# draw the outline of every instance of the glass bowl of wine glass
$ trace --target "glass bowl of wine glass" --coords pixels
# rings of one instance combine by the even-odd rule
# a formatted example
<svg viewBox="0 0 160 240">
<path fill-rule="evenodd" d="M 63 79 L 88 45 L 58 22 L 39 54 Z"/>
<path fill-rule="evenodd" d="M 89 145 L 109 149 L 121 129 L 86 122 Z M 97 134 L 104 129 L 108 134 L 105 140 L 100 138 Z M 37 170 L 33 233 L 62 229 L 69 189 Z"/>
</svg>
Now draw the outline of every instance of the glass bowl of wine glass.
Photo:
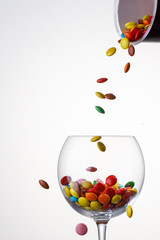
<svg viewBox="0 0 160 240">
<path fill-rule="evenodd" d="M 140 147 L 135 137 L 133 136 L 115 136 L 110 135 L 106 136 L 69 136 L 66 140 L 61 150 L 58 162 L 58 181 L 64 197 L 73 209 L 83 215 L 94 219 L 98 226 L 99 240 L 105 239 L 106 227 L 109 220 L 125 212 L 128 206 L 132 206 L 138 197 L 141 191 L 143 185 L 145 172 L 145 167 L 143 155 Z"/>
</svg>

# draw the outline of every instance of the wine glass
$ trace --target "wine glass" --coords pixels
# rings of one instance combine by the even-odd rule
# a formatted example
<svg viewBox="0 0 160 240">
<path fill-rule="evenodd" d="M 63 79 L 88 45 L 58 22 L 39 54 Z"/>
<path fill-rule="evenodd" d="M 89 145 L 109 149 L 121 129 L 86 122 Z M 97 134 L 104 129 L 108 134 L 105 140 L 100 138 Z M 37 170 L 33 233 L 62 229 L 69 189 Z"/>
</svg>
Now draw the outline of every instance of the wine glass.
<svg viewBox="0 0 160 240">
<path fill-rule="evenodd" d="M 58 179 L 61 191 L 62 191 L 63 195 L 72 208 L 81 214 L 94 219 L 98 228 L 98 234 L 99 240 L 106 239 L 106 229 L 108 221 L 113 217 L 115 217 L 125 212 L 128 205 L 132 206 L 135 201 L 138 197 L 141 191 L 144 181 L 145 169 L 143 155 L 140 147 L 135 137 L 133 136 L 69 136 L 65 142 L 60 153 L 58 164 Z"/>
</svg>

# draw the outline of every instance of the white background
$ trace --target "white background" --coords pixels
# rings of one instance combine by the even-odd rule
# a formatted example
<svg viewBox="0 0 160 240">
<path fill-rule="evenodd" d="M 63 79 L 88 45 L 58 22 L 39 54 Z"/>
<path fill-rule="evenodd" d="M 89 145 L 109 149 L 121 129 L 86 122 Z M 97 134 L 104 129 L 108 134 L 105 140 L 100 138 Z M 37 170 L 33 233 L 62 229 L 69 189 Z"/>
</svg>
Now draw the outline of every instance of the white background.
<svg viewBox="0 0 160 240">
<path fill-rule="evenodd" d="M 159 169 L 160 154 L 159 149 L 160 121 L 159 110 L 160 94 L 159 63 L 160 43 L 142 43 L 136 46 L 136 55 L 131 58 L 126 51 L 122 50 L 117 42 L 119 38 L 114 28 L 113 15 L 113 1 L 79 0 L 4 0 L 0 4 L 0 155 L 0 240 L 20 240 L 39 239 L 55 240 L 70 239 L 74 240 L 83 239 L 97 239 L 97 233 L 96 226 L 93 220 L 80 215 L 70 208 L 60 192 L 57 179 L 57 163 L 60 150 L 67 136 L 75 134 L 120 134 L 135 135 L 142 149 L 146 164 L 146 172 L 145 183 L 141 194 L 134 206 L 134 216 L 130 219 L 124 214 L 110 221 L 108 228 L 108 239 L 114 240 L 118 238 L 125 240 L 142 239 L 149 240 L 160 240 L 159 216 L 160 212 Z M 95 91 L 112 92 L 118 97 L 113 101 L 103 101 L 95 96 Z M 77 235 L 74 230 L 75 225 L 80 222 L 85 222 L 88 227 L 88 234 L 82 237 Z M 112 46 L 117 47 L 117 53 L 111 58 L 106 58 L 105 51 Z M 42 189 L 38 182 L 39 178 L 46 180 L 50 186 L 49 190 Z M 96 80 L 101 77 L 108 77 L 109 81 L 102 85 L 97 85 Z M 97 113 L 94 105 L 101 105 L 106 111 L 105 115 Z M 126 74 L 122 73 L 124 66 L 129 60 L 131 64 L 131 70 Z"/>
</svg>

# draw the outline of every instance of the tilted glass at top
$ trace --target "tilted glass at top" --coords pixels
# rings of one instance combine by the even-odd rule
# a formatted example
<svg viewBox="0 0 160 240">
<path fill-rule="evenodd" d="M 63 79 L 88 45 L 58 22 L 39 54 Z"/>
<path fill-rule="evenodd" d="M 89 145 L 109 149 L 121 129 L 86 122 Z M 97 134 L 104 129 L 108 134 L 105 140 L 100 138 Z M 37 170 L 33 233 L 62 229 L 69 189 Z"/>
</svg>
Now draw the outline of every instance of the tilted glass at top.
<svg viewBox="0 0 160 240">
<path fill-rule="evenodd" d="M 145 171 L 143 155 L 139 145 L 135 137 L 131 136 L 101 136 L 100 140 L 96 142 L 91 142 L 92 136 L 69 136 L 66 140 L 63 146 L 59 157 L 58 166 L 58 181 L 63 195 L 72 208 L 81 214 L 94 219 L 98 223 L 107 223 L 111 218 L 119 215 L 125 212 L 128 205 L 132 205 L 138 197 L 141 191 L 143 184 Z M 102 193 L 94 191 L 98 198 L 93 201 L 87 201 L 87 207 L 80 202 L 81 197 L 86 199 L 86 194 L 93 189 L 98 182 L 105 186 L 105 190 Z M 115 188 L 115 195 L 120 195 L 120 199 L 116 202 L 110 195 L 110 201 L 106 204 L 99 202 L 99 196 L 107 191 L 107 188 Z M 61 179 L 66 176 L 70 176 L 72 184 L 78 181 L 78 195 L 73 197 L 70 184 L 68 181 L 68 186 L 62 185 Z M 110 186 L 106 184 L 106 177 L 113 175 L 118 179 L 114 186 Z M 98 148 L 97 143 L 102 142 L 105 146 L 106 150 L 103 152 Z M 133 193 L 127 198 L 122 195 L 123 189 L 128 192 Z M 90 182 L 91 186 L 85 189 L 83 185 L 84 180 Z M 98 170 L 94 172 L 87 171 L 86 169 L 91 166 L 96 168 Z M 134 186 L 127 185 L 128 181 L 134 183 Z M 94 208 L 92 204 L 98 204 L 98 208 Z M 79 179 L 85 179 L 81 182 Z M 68 190 L 69 194 L 65 194 Z M 99 234 L 99 240 L 100 238 L 100 232 Z M 74 199 L 76 196 L 77 200 Z"/>
</svg>

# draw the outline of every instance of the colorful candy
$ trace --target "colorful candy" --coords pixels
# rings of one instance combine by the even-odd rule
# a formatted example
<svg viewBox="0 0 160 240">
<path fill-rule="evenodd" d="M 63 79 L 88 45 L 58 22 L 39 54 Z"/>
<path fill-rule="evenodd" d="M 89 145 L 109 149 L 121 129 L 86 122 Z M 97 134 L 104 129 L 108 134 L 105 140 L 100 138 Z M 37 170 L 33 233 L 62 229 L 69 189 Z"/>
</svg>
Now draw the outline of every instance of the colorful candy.
<svg viewBox="0 0 160 240">
<path fill-rule="evenodd" d="M 143 36 L 146 32 L 146 31 L 152 20 L 152 16 L 148 15 L 146 15 L 142 18 L 144 19 L 138 19 L 137 25 L 136 22 L 129 22 L 125 24 L 125 29 L 123 33 L 121 34 L 122 38 L 121 40 L 123 40 L 123 35 L 130 41 L 136 41 L 142 38 Z"/>
<path fill-rule="evenodd" d="M 101 139 L 101 136 L 95 136 L 93 137 L 92 137 L 90 141 L 93 142 L 95 142 Z"/>
<path fill-rule="evenodd" d="M 88 189 L 92 187 L 92 183 L 89 181 L 83 181 L 82 183 L 81 181 L 81 185 L 84 189 Z"/>
<path fill-rule="evenodd" d="M 90 205 L 89 199 L 88 201 L 85 197 L 80 197 L 78 200 L 79 205 L 83 207 L 91 206 Z"/>
<path fill-rule="evenodd" d="M 96 193 L 100 193 L 104 191 L 105 189 L 105 185 L 99 182 L 95 184 L 93 188 Z"/>
<path fill-rule="evenodd" d="M 86 193 L 85 197 L 86 197 L 87 200 L 91 201 L 95 201 L 97 199 L 97 195 L 95 193 L 89 192 L 91 193 Z"/>
<path fill-rule="evenodd" d="M 70 192 L 70 193 L 73 197 L 78 198 L 79 198 L 79 193 L 78 193 L 73 189 L 71 187 Z"/>
<path fill-rule="evenodd" d="M 49 189 L 49 186 L 47 182 L 43 180 L 39 180 L 39 183 L 41 186 L 42 187 L 45 189 Z"/>
<path fill-rule="evenodd" d="M 107 81 L 109 79 L 105 78 L 101 78 L 97 80 L 97 83 L 103 83 Z"/>
<path fill-rule="evenodd" d="M 97 201 L 92 201 L 90 204 L 91 209 L 94 210 L 99 210 L 101 208 L 101 204 Z"/>
<path fill-rule="evenodd" d="M 70 197 L 71 201 L 76 202 L 78 202 L 78 198 L 77 198 L 73 196 Z"/>
<path fill-rule="evenodd" d="M 111 200 L 112 205 L 113 204 L 116 204 L 120 202 L 122 198 L 122 196 L 117 194 L 113 196 Z"/>
<path fill-rule="evenodd" d="M 70 176 L 64 176 L 61 180 L 61 184 L 65 186 L 66 185 L 67 186 L 71 181 L 72 180 Z"/>
<path fill-rule="evenodd" d="M 95 92 L 96 96 L 102 99 L 105 99 L 104 93 L 103 95 L 101 92 L 96 92 L 96 94 Z"/>
<path fill-rule="evenodd" d="M 104 114 L 105 112 L 103 108 L 99 106 L 95 106 L 96 110 L 100 113 Z"/>
<path fill-rule="evenodd" d="M 125 37 L 126 38 L 122 38 L 120 44 L 123 49 L 127 49 L 129 46 L 129 39 Z"/>
<path fill-rule="evenodd" d="M 136 25 L 136 23 L 134 22 L 129 22 L 125 24 L 125 28 L 131 30 L 129 29 L 133 29 Z"/>
<path fill-rule="evenodd" d="M 142 20 L 149 20 L 150 16 L 151 15 L 145 15 Z"/>
<path fill-rule="evenodd" d="M 110 93 L 104 95 L 105 97 L 106 98 L 110 100 L 114 100 L 116 97 L 114 94 Z"/>
<path fill-rule="evenodd" d="M 129 62 L 125 65 L 124 69 L 124 73 L 127 73 L 129 71 L 130 67 L 130 63 Z"/>
<path fill-rule="evenodd" d="M 101 142 L 97 142 L 97 147 L 98 147 L 100 151 L 105 152 L 106 148 L 104 144 Z"/>
<path fill-rule="evenodd" d="M 115 55 L 116 49 L 115 47 L 111 47 L 113 48 L 109 48 L 106 53 L 107 56 L 112 56 L 114 53 Z"/>
<path fill-rule="evenodd" d="M 109 195 L 105 194 L 100 194 L 98 198 L 98 201 L 102 204 L 108 204 L 110 202 L 110 198 Z"/>
<path fill-rule="evenodd" d="M 70 198 L 71 197 L 70 188 L 67 186 L 65 186 L 64 189 L 64 191 L 67 197 Z"/>
<path fill-rule="evenodd" d="M 137 189 L 131 187 L 135 185 L 134 181 L 129 181 L 124 185 L 128 187 L 123 187 L 123 185 L 118 183 L 115 175 L 109 175 L 106 179 L 105 185 L 102 180 L 98 178 L 91 183 L 91 181 L 81 181 L 78 184 L 80 190 L 81 191 L 77 192 L 72 188 L 76 185 L 73 184 L 79 181 L 71 181 L 68 185 L 63 188 L 65 196 L 69 199 L 71 200 L 72 204 L 76 204 L 76 206 L 80 207 L 88 211 L 104 211 L 125 207 L 132 198 L 137 194 Z"/>
<path fill-rule="evenodd" d="M 117 180 L 116 176 L 114 175 L 109 175 L 106 179 L 106 183 L 108 186 L 112 186 L 116 184 Z"/>
<path fill-rule="evenodd" d="M 133 210 L 131 206 L 129 205 L 128 204 L 126 211 L 128 217 L 131 218 L 133 214 Z"/>
<path fill-rule="evenodd" d="M 110 196 L 111 199 L 116 193 L 116 192 L 115 188 L 111 187 L 107 187 L 105 191 L 106 194 Z"/>
<path fill-rule="evenodd" d="M 125 187 L 129 187 L 133 188 L 135 184 L 133 181 L 130 181 L 126 183 L 125 186 Z"/>
<path fill-rule="evenodd" d="M 81 178 L 83 179 L 79 179 L 76 181 L 80 184 L 84 181 L 86 181 L 86 179 L 85 179 Z"/>
<path fill-rule="evenodd" d="M 135 49 L 133 45 L 130 45 L 128 48 L 128 53 L 131 57 L 132 56 L 135 54 Z"/>
<path fill-rule="evenodd" d="M 86 234 L 88 230 L 87 226 L 83 223 L 79 223 L 78 225 L 77 223 L 75 230 L 78 235 L 85 235 Z"/>
<path fill-rule="evenodd" d="M 97 168 L 93 167 L 89 167 L 85 169 L 90 172 L 94 172 L 97 171 Z"/>
</svg>

